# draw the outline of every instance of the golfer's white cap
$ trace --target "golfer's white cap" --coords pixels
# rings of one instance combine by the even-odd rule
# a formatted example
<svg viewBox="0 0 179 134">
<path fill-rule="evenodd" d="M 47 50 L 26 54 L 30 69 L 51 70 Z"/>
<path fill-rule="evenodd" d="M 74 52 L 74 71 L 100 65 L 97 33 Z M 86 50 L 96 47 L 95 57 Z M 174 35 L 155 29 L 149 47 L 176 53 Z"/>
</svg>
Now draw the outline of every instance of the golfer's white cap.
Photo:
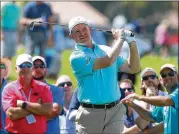
<svg viewBox="0 0 179 134">
<path fill-rule="evenodd" d="M 33 64 L 32 60 L 32 56 L 28 54 L 22 54 L 18 55 L 18 56 L 16 60 L 16 66 L 20 65 L 25 62 L 29 62 L 29 63 Z"/>
<path fill-rule="evenodd" d="M 34 56 L 32 59 L 33 63 L 34 62 L 37 60 L 38 60 L 42 61 L 46 68 L 47 66 L 46 62 L 44 58 L 40 56 Z"/>
<path fill-rule="evenodd" d="M 168 68 L 172 70 L 177 73 L 177 71 L 176 67 L 172 64 L 165 64 L 161 66 L 160 71 L 160 75 L 161 73 L 164 69 Z"/>
<path fill-rule="evenodd" d="M 74 27 L 79 24 L 85 24 L 89 26 L 88 22 L 84 17 L 79 16 L 72 18 L 69 22 L 68 27 L 69 25 L 69 30 L 70 34 L 73 28 Z"/>
<path fill-rule="evenodd" d="M 146 68 L 142 71 L 140 75 L 141 76 L 141 80 L 142 79 L 145 73 L 148 72 L 152 72 L 156 74 L 157 76 L 157 72 L 152 68 L 147 68 L 149 67 Z"/>
</svg>

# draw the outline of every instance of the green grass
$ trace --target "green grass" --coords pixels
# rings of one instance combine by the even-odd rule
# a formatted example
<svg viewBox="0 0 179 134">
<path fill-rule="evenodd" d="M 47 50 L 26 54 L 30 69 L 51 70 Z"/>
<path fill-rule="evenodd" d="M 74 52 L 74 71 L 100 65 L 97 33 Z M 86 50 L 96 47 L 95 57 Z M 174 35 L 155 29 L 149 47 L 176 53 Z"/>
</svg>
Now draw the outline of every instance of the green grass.
<svg viewBox="0 0 179 134">
<path fill-rule="evenodd" d="M 174 64 L 178 69 L 177 57 L 175 57 L 165 58 L 154 55 L 147 55 L 141 59 L 141 67 L 142 71 L 145 67 L 150 67 L 154 68 L 157 72 L 159 72 L 161 65 L 166 64 L 164 63 L 169 63 Z M 62 53 L 62 66 L 60 74 L 59 72 L 59 77 L 61 74 L 65 74 L 70 76 L 72 80 L 74 86 L 74 90 L 77 86 L 77 82 L 74 75 L 73 75 L 71 67 L 69 61 L 69 57 L 71 53 L 71 51 L 69 50 L 67 50 Z M 17 57 L 17 56 L 13 58 L 12 63 L 12 70 L 10 75 L 9 80 L 15 80 L 17 77 L 17 73 L 15 71 L 15 61 Z M 140 76 L 141 75 L 137 74 L 137 80 L 135 85 L 136 91 L 137 93 L 141 93 L 139 88 L 140 86 Z M 49 79 L 47 79 L 47 83 L 48 82 L 52 84 L 55 84 L 55 80 Z M 19 48 L 18 50 L 18 54 L 20 54 L 24 52 L 24 50 L 23 48 Z"/>
</svg>

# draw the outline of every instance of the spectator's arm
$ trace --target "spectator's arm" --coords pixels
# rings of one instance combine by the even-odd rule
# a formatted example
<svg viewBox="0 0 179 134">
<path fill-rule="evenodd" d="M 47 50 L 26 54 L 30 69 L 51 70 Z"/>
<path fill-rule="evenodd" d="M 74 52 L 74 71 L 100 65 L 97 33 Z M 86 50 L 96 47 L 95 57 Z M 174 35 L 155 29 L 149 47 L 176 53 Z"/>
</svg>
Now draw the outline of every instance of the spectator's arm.
<svg viewBox="0 0 179 134">
<path fill-rule="evenodd" d="M 148 97 L 144 96 L 141 96 L 140 98 L 139 96 L 139 100 L 146 102 L 152 105 L 159 106 L 170 106 L 174 105 L 174 103 L 172 99 L 170 97 L 166 96 L 152 96 Z"/>
<path fill-rule="evenodd" d="M 164 124 L 162 121 L 161 123 L 157 125 L 152 127 L 153 128 L 145 129 L 145 130 L 138 133 L 136 134 L 157 134 L 155 133 L 159 134 L 163 134 L 164 132 Z"/>
<path fill-rule="evenodd" d="M 145 109 L 139 106 L 134 103 L 131 103 L 131 107 L 144 119 L 150 122 L 155 122 L 155 121 L 152 117 L 152 113 L 149 111 L 148 111 Z"/>
<path fill-rule="evenodd" d="M 127 134 L 136 133 L 140 131 L 140 130 L 137 125 L 135 125 L 129 128 L 127 128 L 121 133 L 123 134 Z"/>
<path fill-rule="evenodd" d="M 27 102 L 27 105 L 26 110 L 28 110 L 28 111 L 38 115 L 50 115 L 52 111 L 52 103 L 45 103 L 41 104 L 37 103 Z"/>
<path fill-rule="evenodd" d="M 47 117 L 47 120 L 49 120 L 56 117 L 56 116 L 60 115 L 60 114 L 62 111 L 62 106 L 56 103 L 53 103 L 52 110 L 52 111 L 49 115 L 45 116 Z"/>
<path fill-rule="evenodd" d="M 52 92 L 50 91 L 50 87 L 47 85 L 46 84 L 42 90 L 41 95 L 42 93 L 42 98 L 39 98 L 36 103 L 31 102 L 27 102 L 27 105 L 26 110 L 27 110 L 35 114 L 40 115 L 50 115 L 52 111 Z M 19 104 L 16 105 L 21 107 L 23 102 L 24 101 L 20 101 Z"/>
<path fill-rule="evenodd" d="M 30 114 L 32 114 L 30 112 L 26 110 L 19 107 L 11 107 L 7 109 L 6 112 L 7 117 L 8 117 L 12 120 L 17 120 Z"/>
</svg>

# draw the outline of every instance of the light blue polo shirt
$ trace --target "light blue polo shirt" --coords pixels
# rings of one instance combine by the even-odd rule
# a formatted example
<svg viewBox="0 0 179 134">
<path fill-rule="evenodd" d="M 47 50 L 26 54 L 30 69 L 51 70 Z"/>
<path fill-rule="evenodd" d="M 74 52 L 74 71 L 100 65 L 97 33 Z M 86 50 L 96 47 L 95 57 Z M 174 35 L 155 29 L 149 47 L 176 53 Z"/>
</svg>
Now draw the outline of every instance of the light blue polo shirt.
<svg viewBox="0 0 179 134">
<path fill-rule="evenodd" d="M 179 91 L 177 87 L 174 92 L 168 95 L 168 97 L 169 97 L 173 100 L 174 104 L 173 106 L 157 107 L 152 111 L 152 115 L 154 120 L 157 122 L 165 121 L 164 122 L 164 134 L 175 134 L 179 133 L 178 124 L 179 123 L 178 118 L 179 111 L 178 110 L 179 106 L 178 108 L 178 100 L 179 98 L 178 93 Z"/>
<path fill-rule="evenodd" d="M 3 29 L 12 29 L 17 30 L 19 25 L 20 15 L 21 17 L 21 11 L 20 7 L 16 4 L 13 4 L 13 2 L 8 2 L 10 3 L 5 4 L 2 8 L 1 12 L 2 18 L 1 24 Z"/>
<path fill-rule="evenodd" d="M 94 48 L 93 49 L 77 44 L 74 51 L 71 55 L 70 57 L 70 61 L 74 75 L 76 76 L 78 83 L 79 92 L 78 93 L 78 100 L 81 102 L 95 104 L 104 104 L 116 101 L 120 99 L 121 95 L 120 91 L 118 87 L 117 77 L 117 73 L 119 70 L 120 66 L 124 64 L 127 61 L 119 57 L 118 57 L 116 61 L 110 66 L 109 67 L 97 70 L 93 70 L 94 63 L 97 58 L 103 57 L 107 55 L 107 50 L 108 52 L 111 48 L 107 46 L 101 45 L 97 45 L 97 44 L 93 42 L 94 46 Z"/>
</svg>

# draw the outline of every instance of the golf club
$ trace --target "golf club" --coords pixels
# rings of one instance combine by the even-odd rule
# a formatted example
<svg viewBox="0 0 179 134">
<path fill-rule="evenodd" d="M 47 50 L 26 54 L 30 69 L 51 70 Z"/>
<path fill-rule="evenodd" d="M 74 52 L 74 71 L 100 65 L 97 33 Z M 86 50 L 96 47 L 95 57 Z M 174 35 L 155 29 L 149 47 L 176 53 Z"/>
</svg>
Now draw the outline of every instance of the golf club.
<svg viewBox="0 0 179 134">
<path fill-rule="evenodd" d="M 34 28 L 35 23 L 40 24 L 44 24 L 57 25 L 68 27 L 68 25 L 65 25 L 57 23 L 46 22 L 38 21 L 34 21 L 32 22 L 31 22 L 29 26 L 29 30 L 31 30 L 31 32 Z M 92 26 L 93 31 L 94 30 L 105 32 L 112 34 L 111 30 L 107 30 L 94 28 Z M 128 31 L 124 33 L 128 36 L 129 36 L 133 37 L 134 35 L 132 32 Z"/>
</svg>

